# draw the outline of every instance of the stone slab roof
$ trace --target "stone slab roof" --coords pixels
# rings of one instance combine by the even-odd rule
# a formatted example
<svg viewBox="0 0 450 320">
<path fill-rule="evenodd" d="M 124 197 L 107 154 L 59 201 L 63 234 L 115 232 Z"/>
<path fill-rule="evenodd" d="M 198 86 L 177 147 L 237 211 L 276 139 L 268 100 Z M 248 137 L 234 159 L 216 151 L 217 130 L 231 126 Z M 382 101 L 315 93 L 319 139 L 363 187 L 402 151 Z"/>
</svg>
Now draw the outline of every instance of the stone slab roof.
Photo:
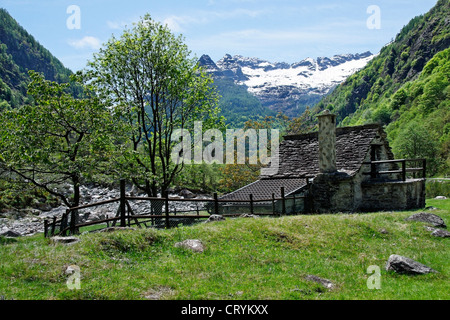
<svg viewBox="0 0 450 320">
<path fill-rule="evenodd" d="M 306 134 L 286 136 L 283 142 L 280 143 L 280 166 L 277 174 L 273 176 L 261 177 L 264 178 L 270 178 L 313 177 L 319 173 L 318 152 L 319 152 L 318 139 L 318 132 Z M 361 167 L 361 165 L 370 149 L 371 142 L 376 138 L 387 137 L 380 125 L 375 124 L 368 125 L 338 128 L 336 130 L 336 159 L 337 169 L 352 175 L 356 174 Z M 388 142 L 384 139 L 386 144 Z"/>
<path fill-rule="evenodd" d="M 305 134 L 286 136 L 280 144 L 280 166 L 277 174 L 270 176 L 261 176 L 259 180 L 220 198 L 226 200 L 249 200 L 249 194 L 253 194 L 254 200 L 261 199 L 270 199 L 274 192 L 276 198 L 281 198 L 281 186 L 285 187 L 285 195 L 287 196 L 297 191 L 306 186 L 306 178 L 314 178 L 319 172 L 318 154 L 319 150 L 318 141 L 318 132 Z M 368 124 L 370 125 L 336 128 L 336 159 L 337 169 L 346 173 L 351 176 L 356 174 L 360 169 L 367 155 L 370 151 L 371 143 L 377 138 L 385 144 L 387 150 L 390 150 L 385 133 L 381 126 L 377 124 Z M 389 158 L 393 160 L 393 154 L 389 151 Z"/>
</svg>

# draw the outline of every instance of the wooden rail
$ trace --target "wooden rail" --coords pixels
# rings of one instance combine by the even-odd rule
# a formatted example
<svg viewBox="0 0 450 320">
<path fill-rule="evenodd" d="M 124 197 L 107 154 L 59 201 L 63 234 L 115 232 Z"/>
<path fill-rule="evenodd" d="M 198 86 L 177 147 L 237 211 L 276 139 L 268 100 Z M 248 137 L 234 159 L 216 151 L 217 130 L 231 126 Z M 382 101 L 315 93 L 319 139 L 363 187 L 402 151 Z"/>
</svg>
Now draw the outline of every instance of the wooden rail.
<svg viewBox="0 0 450 320">
<path fill-rule="evenodd" d="M 100 224 L 107 224 L 112 223 L 113 226 L 119 222 L 121 227 L 136 225 L 140 226 L 139 220 L 146 219 L 151 219 L 151 221 L 162 220 L 166 228 L 170 228 L 170 221 L 182 219 L 202 219 L 209 218 L 211 215 L 200 215 L 199 210 L 197 205 L 197 210 L 188 212 L 195 212 L 198 214 L 182 215 L 176 213 L 171 216 L 169 206 L 169 202 L 207 202 L 211 203 L 206 210 L 210 211 L 214 214 L 220 214 L 220 204 L 248 204 L 251 215 L 271 215 L 276 214 L 275 205 L 275 201 L 281 201 L 281 211 L 278 215 L 286 215 L 286 201 L 294 199 L 294 212 L 295 210 L 295 199 L 304 199 L 304 207 L 306 207 L 306 196 L 298 196 L 286 197 L 284 187 L 281 188 L 281 198 L 275 198 L 273 193 L 271 199 L 255 199 L 251 193 L 248 200 L 232 200 L 218 199 L 217 193 L 215 193 L 213 199 L 184 199 L 173 197 L 169 197 L 167 192 L 163 198 L 153 197 L 145 197 L 127 196 L 125 192 L 125 181 L 122 180 L 120 184 L 120 197 L 70 208 L 68 208 L 59 221 L 54 216 L 50 222 L 47 218 L 44 222 L 44 237 L 53 236 L 56 234 L 64 236 L 78 233 L 80 228 Z M 78 211 L 102 205 L 108 204 L 118 202 L 119 206 L 115 217 L 83 223 L 77 223 L 78 215 Z M 161 210 L 164 206 L 164 214 L 135 215 L 128 201 L 134 201 L 155 201 L 160 202 Z M 272 213 L 255 213 L 255 206 L 259 202 L 272 203 Z M 233 214 L 227 213 L 222 216 L 238 216 L 243 213 Z M 59 231 L 56 230 L 59 225 Z M 131 220 L 135 221 L 132 224 Z"/>
<path fill-rule="evenodd" d="M 388 174 L 401 174 L 402 181 L 406 181 L 406 172 L 422 172 L 422 178 L 426 178 L 426 159 L 421 158 L 419 159 L 405 159 L 387 160 L 375 161 L 363 162 L 364 165 L 371 165 L 371 171 L 363 173 L 367 175 L 371 175 L 371 178 L 375 178 L 379 175 Z M 391 163 L 401 163 L 401 169 L 397 170 L 377 171 L 376 166 L 378 164 L 389 164 Z M 422 162 L 422 167 L 418 168 L 407 168 L 406 165 L 407 162 Z"/>
</svg>

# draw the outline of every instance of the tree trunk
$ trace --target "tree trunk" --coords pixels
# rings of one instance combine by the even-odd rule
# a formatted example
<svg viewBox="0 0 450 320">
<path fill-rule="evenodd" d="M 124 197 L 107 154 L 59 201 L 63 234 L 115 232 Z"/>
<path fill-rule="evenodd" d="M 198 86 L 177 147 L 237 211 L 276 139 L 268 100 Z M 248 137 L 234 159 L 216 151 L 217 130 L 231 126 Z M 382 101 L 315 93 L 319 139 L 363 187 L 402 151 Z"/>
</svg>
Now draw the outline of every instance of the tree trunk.
<svg viewBox="0 0 450 320">
<path fill-rule="evenodd" d="M 74 193 L 74 198 L 72 203 L 72 207 L 76 207 L 80 205 L 80 197 L 81 199 L 80 190 L 80 180 L 78 176 L 79 175 L 76 175 L 72 177 L 72 178 Z"/>
</svg>

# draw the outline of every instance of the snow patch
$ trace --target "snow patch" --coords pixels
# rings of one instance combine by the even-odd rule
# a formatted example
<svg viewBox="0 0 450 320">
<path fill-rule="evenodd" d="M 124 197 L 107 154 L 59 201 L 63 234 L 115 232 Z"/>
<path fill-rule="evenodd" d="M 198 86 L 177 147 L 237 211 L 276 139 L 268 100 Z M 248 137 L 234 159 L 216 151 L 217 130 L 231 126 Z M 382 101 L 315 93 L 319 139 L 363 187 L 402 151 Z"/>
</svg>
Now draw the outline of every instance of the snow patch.
<svg viewBox="0 0 450 320">
<path fill-rule="evenodd" d="M 302 65 L 285 69 L 274 68 L 274 69 L 265 71 L 265 69 L 260 67 L 275 66 L 267 62 L 258 63 L 257 68 L 250 66 L 245 66 L 241 68 L 244 75 L 248 77 L 248 80 L 238 82 L 238 84 L 247 86 L 250 92 L 257 95 L 267 87 L 292 86 L 304 90 L 312 91 L 321 94 L 328 90 L 335 85 L 343 82 L 346 78 L 365 67 L 365 65 L 375 56 L 371 56 L 357 60 L 350 60 L 336 66 L 331 66 L 321 71 L 316 60 L 309 58 L 302 61 L 314 65 L 314 69 L 307 65 Z"/>
</svg>

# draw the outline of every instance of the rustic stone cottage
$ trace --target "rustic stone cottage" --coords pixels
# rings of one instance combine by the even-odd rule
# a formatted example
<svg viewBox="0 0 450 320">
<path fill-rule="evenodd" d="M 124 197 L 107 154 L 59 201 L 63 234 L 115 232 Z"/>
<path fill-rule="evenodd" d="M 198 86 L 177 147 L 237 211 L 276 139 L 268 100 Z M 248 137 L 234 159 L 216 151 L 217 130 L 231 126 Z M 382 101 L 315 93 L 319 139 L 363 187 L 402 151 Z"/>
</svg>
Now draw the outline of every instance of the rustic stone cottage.
<svg viewBox="0 0 450 320">
<path fill-rule="evenodd" d="M 280 164 L 278 172 L 271 176 L 260 176 L 259 180 L 222 197 L 221 200 L 230 200 L 229 204 L 222 207 L 224 213 L 235 210 L 237 205 L 233 200 L 249 200 L 251 194 L 256 208 L 272 210 L 275 201 L 258 202 L 257 200 L 286 197 L 284 212 L 313 212 L 318 213 L 387 210 L 399 210 L 425 207 L 425 161 L 421 159 L 407 160 L 395 160 L 392 153 L 383 128 L 376 124 L 348 127 L 336 128 L 336 116 L 326 111 L 319 116 L 319 132 L 305 134 L 286 136 L 279 148 L 280 156 Z M 406 168 L 406 164 L 420 164 L 419 168 Z M 280 210 L 280 201 L 276 200 L 276 209 Z M 420 177 L 407 177 L 412 174 Z"/>
</svg>

